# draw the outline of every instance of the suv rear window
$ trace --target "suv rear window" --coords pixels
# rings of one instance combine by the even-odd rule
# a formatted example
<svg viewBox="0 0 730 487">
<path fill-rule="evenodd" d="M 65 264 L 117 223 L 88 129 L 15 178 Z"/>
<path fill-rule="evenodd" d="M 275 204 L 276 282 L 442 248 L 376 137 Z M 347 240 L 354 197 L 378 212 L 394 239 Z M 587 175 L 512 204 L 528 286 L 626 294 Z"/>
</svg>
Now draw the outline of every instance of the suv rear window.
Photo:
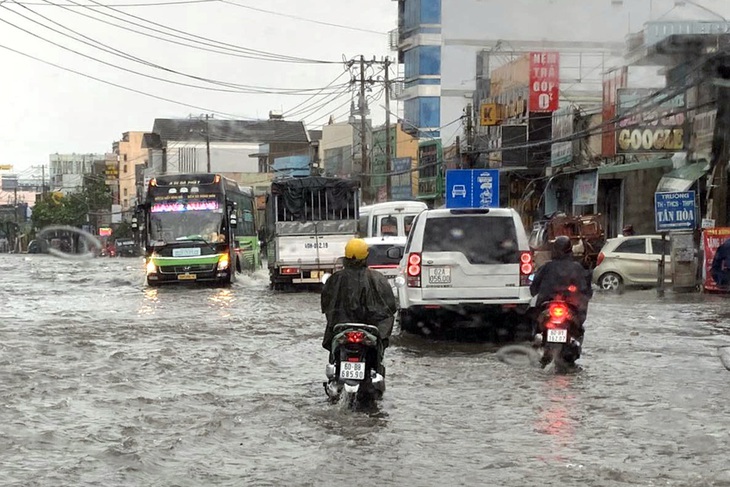
<svg viewBox="0 0 730 487">
<path fill-rule="evenodd" d="M 515 227 L 512 217 L 480 216 L 462 216 L 456 217 L 427 218 L 423 239 L 423 252 L 461 252 L 471 264 L 506 264 L 519 263 L 519 251 Z"/>
<path fill-rule="evenodd" d="M 386 253 L 387 253 L 388 249 L 398 246 L 392 245 L 371 245 L 369 248 L 369 253 L 367 261 L 367 265 L 370 266 L 376 265 L 380 266 L 385 265 L 398 265 L 401 259 L 393 259 L 388 257 Z"/>
</svg>

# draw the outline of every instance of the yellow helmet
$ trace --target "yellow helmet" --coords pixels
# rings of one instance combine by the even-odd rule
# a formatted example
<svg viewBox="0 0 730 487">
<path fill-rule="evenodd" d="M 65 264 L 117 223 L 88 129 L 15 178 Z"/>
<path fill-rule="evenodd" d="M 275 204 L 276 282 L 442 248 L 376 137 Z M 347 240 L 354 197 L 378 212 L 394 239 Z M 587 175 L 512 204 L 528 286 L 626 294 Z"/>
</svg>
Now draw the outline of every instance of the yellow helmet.
<svg viewBox="0 0 730 487">
<path fill-rule="evenodd" d="M 363 260 L 367 258 L 369 253 L 369 249 L 367 243 L 362 239 L 357 238 L 353 238 L 346 244 L 345 251 L 345 257 L 351 259 L 359 260 Z"/>
</svg>

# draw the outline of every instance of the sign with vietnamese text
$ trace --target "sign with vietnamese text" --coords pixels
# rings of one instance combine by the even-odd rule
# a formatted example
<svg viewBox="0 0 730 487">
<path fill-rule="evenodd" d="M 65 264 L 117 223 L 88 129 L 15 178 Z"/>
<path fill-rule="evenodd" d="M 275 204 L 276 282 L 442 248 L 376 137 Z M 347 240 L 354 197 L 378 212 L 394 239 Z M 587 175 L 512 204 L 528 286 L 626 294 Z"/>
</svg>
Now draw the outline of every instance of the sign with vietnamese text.
<svg viewBox="0 0 730 487">
<path fill-rule="evenodd" d="M 730 238 L 730 228 L 708 228 L 703 233 L 704 263 L 703 267 L 704 289 L 710 291 L 719 291 L 723 290 L 715 281 L 712 276 L 711 269 L 714 258 L 718 248 Z"/>
<path fill-rule="evenodd" d="M 9 171 L 13 170 L 13 165 L 9 164 L 0 164 L 0 172 L 1 170 L 5 170 Z"/>
<path fill-rule="evenodd" d="M 598 170 L 588 173 L 583 173 L 576 175 L 573 188 L 573 205 L 593 205 L 597 203 L 598 187 Z"/>
<path fill-rule="evenodd" d="M 696 224 L 696 204 L 694 191 L 687 191 L 683 192 L 665 192 L 655 193 L 655 224 L 657 232 L 661 232 L 681 230 L 691 230 L 695 228 Z"/>
<path fill-rule="evenodd" d="M 559 89 L 560 85 L 559 66 L 559 52 L 531 52 L 529 66 L 530 71 L 529 80 L 529 112 L 552 112 L 558 109 L 559 103 Z"/>
<path fill-rule="evenodd" d="M 446 171 L 446 208 L 499 208 L 499 171 L 480 169 L 475 170 L 454 169 Z"/>
<path fill-rule="evenodd" d="M 637 153 L 676 152 L 685 150 L 686 101 L 685 94 L 681 93 L 667 100 L 656 103 L 663 98 L 659 96 L 652 98 L 653 91 L 645 89 L 619 89 L 618 96 L 617 153 Z"/>
</svg>

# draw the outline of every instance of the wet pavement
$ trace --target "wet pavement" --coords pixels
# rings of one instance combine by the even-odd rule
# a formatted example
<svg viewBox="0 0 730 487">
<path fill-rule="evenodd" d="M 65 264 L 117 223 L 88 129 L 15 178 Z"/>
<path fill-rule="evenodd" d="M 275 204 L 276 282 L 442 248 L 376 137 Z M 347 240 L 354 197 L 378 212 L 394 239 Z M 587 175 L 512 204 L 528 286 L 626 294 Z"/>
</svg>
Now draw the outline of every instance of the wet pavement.
<svg viewBox="0 0 730 487">
<path fill-rule="evenodd" d="M 317 293 L 277 293 L 269 290 L 266 272 L 242 278 L 231 288 L 147 288 L 143 283 L 142 260 L 121 258 L 71 262 L 44 255 L 0 255 L 0 484 L 23 486 L 93 485 L 218 486 L 265 485 L 498 485 L 503 486 L 550 485 L 730 485 L 730 466 L 727 462 L 730 372 L 721 365 L 717 347 L 730 346 L 730 307 L 724 297 L 694 295 L 657 297 L 655 291 L 637 291 L 618 296 L 597 293 L 590 307 L 581 371 L 573 375 L 557 375 L 529 366 L 508 365 L 497 360 L 493 344 L 440 342 L 409 336 L 396 338 L 386 355 L 388 390 L 377 412 L 355 413 L 327 403 L 322 385 L 326 355 L 320 344 L 324 326 Z"/>
</svg>

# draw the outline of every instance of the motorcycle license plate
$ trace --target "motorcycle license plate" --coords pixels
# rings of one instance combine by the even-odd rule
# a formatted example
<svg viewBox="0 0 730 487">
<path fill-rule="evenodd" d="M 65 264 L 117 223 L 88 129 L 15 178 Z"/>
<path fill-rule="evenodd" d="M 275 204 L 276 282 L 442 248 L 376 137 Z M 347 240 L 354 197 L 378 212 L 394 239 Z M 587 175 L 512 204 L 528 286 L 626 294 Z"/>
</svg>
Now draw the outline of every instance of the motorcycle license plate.
<svg viewBox="0 0 730 487">
<path fill-rule="evenodd" d="M 365 362 L 340 362 L 340 379 L 363 380 L 365 377 Z"/>
<path fill-rule="evenodd" d="M 547 329 L 547 342 L 556 343 L 566 343 L 568 336 L 568 331 L 564 329 Z"/>
</svg>

